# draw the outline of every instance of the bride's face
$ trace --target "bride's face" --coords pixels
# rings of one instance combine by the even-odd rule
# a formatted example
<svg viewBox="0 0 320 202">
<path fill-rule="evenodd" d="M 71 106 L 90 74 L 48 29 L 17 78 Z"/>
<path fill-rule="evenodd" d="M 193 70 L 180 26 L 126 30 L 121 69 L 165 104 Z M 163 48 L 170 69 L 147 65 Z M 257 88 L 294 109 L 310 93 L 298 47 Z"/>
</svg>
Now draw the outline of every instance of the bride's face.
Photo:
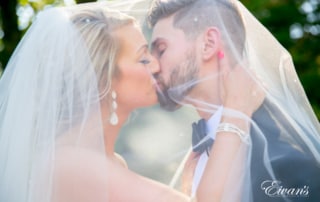
<svg viewBox="0 0 320 202">
<path fill-rule="evenodd" d="M 140 107 L 146 107 L 157 103 L 157 99 L 154 80 L 152 74 L 156 73 L 160 69 L 157 60 L 149 53 L 147 41 L 139 28 L 132 24 L 121 28 L 115 32 L 116 36 L 120 42 L 120 51 L 116 63 L 119 74 L 117 74 L 114 85 L 118 95 L 117 102 L 124 107 L 126 107 L 130 110 Z"/>
</svg>

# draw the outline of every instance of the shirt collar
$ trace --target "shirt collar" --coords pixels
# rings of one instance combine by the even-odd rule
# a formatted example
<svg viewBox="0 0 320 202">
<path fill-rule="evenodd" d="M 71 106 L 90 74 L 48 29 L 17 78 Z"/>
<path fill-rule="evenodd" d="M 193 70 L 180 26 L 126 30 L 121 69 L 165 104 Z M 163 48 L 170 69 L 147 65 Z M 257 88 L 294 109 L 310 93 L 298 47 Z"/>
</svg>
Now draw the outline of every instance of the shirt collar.
<svg viewBox="0 0 320 202">
<path fill-rule="evenodd" d="M 221 119 L 223 110 L 223 106 L 220 106 L 215 113 L 211 116 L 207 122 L 206 127 L 207 125 L 207 131 L 209 136 L 213 139 L 215 139 L 216 135 L 216 131 L 220 122 L 221 122 Z"/>
</svg>

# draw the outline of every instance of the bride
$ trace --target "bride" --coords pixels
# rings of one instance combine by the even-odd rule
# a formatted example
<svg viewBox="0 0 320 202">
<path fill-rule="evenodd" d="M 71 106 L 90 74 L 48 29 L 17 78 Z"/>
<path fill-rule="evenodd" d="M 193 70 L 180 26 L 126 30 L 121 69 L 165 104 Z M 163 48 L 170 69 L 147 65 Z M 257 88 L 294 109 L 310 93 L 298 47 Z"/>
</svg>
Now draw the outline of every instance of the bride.
<svg viewBox="0 0 320 202">
<path fill-rule="evenodd" d="M 0 82 L 0 177 L 0 201 L 17 202 L 48 202 L 93 201 L 97 202 L 116 201 L 188 201 L 189 197 L 162 184 L 138 175 L 128 169 L 125 161 L 114 150 L 116 138 L 121 128 L 132 111 L 138 108 L 156 104 L 155 82 L 151 75 L 160 70 L 156 60 L 148 51 L 147 43 L 137 23 L 133 18 L 121 13 L 101 7 L 97 4 L 85 4 L 69 7 L 48 9 L 39 15 L 16 49 Z"/>
</svg>

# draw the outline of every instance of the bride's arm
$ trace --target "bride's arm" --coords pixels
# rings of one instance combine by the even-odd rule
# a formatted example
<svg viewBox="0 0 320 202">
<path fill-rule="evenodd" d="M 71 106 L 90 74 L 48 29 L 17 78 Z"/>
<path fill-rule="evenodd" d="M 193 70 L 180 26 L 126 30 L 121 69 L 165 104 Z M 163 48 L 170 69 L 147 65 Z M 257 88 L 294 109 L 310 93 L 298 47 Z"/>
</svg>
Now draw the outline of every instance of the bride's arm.
<svg viewBox="0 0 320 202">
<path fill-rule="evenodd" d="M 197 202 L 216 201 L 221 201 L 223 197 L 231 197 L 233 202 L 240 200 L 241 188 L 244 173 L 246 171 L 244 166 L 247 158 L 247 145 L 244 141 L 245 137 L 249 139 L 250 119 L 253 113 L 261 104 L 264 98 L 264 94 L 260 87 L 256 85 L 254 81 L 242 67 L 236 67 L 229 72 L 229 74 L 225 75 L 224 82 L 225 89 L 224 106 L 225 109 L 231 109 L 240 112 L 245 115 L 246 118 L 234 117 L 227 113 L 222 117 L 220 126 L 226 126 L 217 132 L 215 141 L 211 150 L 209 159 L 207 164 L 197 192 Z"/>
<path fill-rule="evenodd" d="M 54 182 L 54 201 L 63 202 L 68 202 L 72 201 L 83 202 L 93 201 L 98 202 L 124 202 L 128 201 L 137 202 L 155 202 L 159 201 L 168 202 L 180 202 L 189 201 L 188 197 L 179 192 L 172 189 L 160 183 L 138 175 L 125 168 L 121 165 L 109 160 L 106 161 L 103 157 L 88 151 L 71 151 L 64 151 L 57 159 Z"/>
<path fill-rule="evenodd" d="M 246 149 L 240 139 L 237 135 L 230 132 L 218 132 L 215 141 L 210 153 L 210 156 L 208 161 L 199 186 L 197 193 L 197 202 L 205 202 L 220 201 L 227 195 L 223 195 L 227 193 L 233 202 L 236 202 L 240 198 L 239 194 L 241 194 L 235 190 L 237 184 L 241 183 L 241 175 L 243 170 L 242 159 L 244 162 Z M 233 124 L 238 126 L 247 124 L 240 120 L 232 120 L 227 118 L 222 120 Z"/>
</svg>

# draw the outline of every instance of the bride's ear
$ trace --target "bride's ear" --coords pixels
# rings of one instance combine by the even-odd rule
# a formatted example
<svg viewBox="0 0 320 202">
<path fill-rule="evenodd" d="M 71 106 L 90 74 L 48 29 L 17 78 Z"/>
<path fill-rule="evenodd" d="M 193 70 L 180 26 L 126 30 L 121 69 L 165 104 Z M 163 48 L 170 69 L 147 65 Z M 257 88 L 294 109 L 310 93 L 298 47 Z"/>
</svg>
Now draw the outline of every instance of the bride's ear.
<svg viewBox="0 0 320 202">
<path fill-rule="evenodd" d="M 218 28 L 214 27 L 210 27 L 206 29 L 203 36 L 202 45 L 202 59 L 205 61 L 210 60 L 217 55 L 221 47 L 221 41 L 220 32 Z"/>
</svg>

